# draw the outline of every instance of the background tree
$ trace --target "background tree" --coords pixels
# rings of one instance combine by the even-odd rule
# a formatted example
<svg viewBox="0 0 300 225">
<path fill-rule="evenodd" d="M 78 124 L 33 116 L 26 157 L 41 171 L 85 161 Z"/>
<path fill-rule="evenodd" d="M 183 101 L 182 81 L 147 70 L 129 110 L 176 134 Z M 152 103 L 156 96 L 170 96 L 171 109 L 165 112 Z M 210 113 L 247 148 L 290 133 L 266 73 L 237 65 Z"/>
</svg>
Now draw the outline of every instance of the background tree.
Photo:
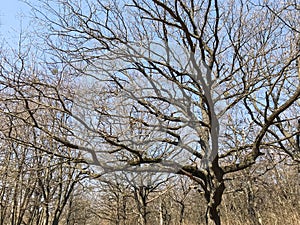
<svg viewBox="0 0 300 225">
<path fill-rule="evenodd" d="M 58 128 L 58 124 L 62 125 L 68 119 L 47 107 L 47 114 L 39 114 L 39 109 L 44 108 L 43 104 L 55 106 L 55 104 L 51 97 L 44 99 L 43 91 L 47 92 L 47 87 L 39 88 L 39 79 L 43 79 L 41 73 L 38 79 L 36 72 L 31 63 L 31 59 L 28 55 L 35 56 L 30 50 L 30 46 L 25 45 L 22 38 L 19 44 L 20 48 L 18 52 L 6 49 L 5 55 L 2 51 L 0 71 L 1 76 L 0 83 L 1 92 L 0 97 L 0 112 L 1 124 L 0 131 L 1 137 L 0 142 L 1 156 L 0 171 L 1 177 L 0 181 L 1 185 L 1 201 L 0 208 L 1 216 L 0 223 L 4 225 L 9 224 L 47 224 L 58 225 L 63 219 L 66 206 L 75 188 L 82 180 L 86 178 L 87 172 L 82 166 L 73 161 L 74 158 L 80 158 L 78 152 L 72 151 L 68 148 L 57 142 L 49 135 L 39 131 L 36 127 L 34 121 L 29 121 L 31 115 L 39 119 L 52 133 L 60 133 L 60 135 L 68 135 L 62 127 Z"/>
</svg>

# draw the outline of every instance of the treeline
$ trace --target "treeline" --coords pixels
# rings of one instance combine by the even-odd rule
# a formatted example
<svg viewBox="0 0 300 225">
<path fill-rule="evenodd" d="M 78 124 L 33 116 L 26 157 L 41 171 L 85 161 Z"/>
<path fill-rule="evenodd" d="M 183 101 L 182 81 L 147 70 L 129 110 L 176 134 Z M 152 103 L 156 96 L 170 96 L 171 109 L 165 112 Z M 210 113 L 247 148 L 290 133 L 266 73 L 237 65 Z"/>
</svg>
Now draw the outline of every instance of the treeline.
<svg viewBox="0 0 300 225">
<path fill-rule="evenodd" d="M 0 224 L 31 225 L 76 225 L 97 225 L 101 224 L 118 225 L 152 224 L 169 225 L 205 224 L 206 205 L 203 191 L 197 183 L 185 177 L 176 177 L 169 174 L 117 172 L 108 174 L 95 178 L 91 169 L 50 154 L 12 142 L 11 143 L 2 141 L 1 147 L 0 178 Z M 233 225 L 238 224 L 297 224 L 300 220 L 300 206 L 299 165 L 294 165 L 286 159 L 282 159 L 281 163 L 276 165 L 272 164 L 272 160 L 260 163 L 253 167 L 226 178 L 226 185 L 227 189 L 223 196 L 223 200 L 220 209 L 223 224 Z M 65 155 L 69 154 L 66 148 L 60 151 Z"/>
</svg>

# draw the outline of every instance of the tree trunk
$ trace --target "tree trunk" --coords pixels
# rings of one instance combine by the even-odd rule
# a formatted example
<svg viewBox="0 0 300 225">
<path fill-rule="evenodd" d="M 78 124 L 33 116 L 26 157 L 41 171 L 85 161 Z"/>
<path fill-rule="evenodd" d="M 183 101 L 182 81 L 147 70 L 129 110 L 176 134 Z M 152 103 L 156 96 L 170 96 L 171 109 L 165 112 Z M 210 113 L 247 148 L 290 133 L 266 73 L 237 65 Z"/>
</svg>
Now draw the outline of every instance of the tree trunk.
<svg viewBox="0 0 300 225">
<path fill-rule="evenodd" d="M 55 217 L 52 223 L 52 225 L 58 225 L 59 223 L 59 218 Z"/>
<path fill-rule="evenodd" d="M 208 194 L 207 203 L 206 220 L 206 224 L 209 225 L 220 225 L 221 223 L 219 211 L 219 209 L 218 209 L 222 199 L 222 195 L 224 191 L 225 187 L 224 183 L 222 181 L 222 183 L 209 193 Z"/>
<path fill-rule="evenodd" d="M 223 172 L 217 164 L 216 165 L 217 160 L 211 164 L 214 165 L 209 169 L 206 184 L 205 194 L 205 198 L 207 202 L 206 218 L 206 224 L 209 225 L 220 225 L 221 223 L 219 210 L 219 206 L 221 203 L 223 193 L 225 189 L 225 186 L 223 178 L 224 175 Z"/>
<path fill-rule="evenodd" d="M 248 205 L 248 212 L 253 225 L 261 225 L 262 223 L 262 219 L 260 215 L 259 211 L 257 211 L 257 207 L 255 199 L 255 194 L 253 190 L 252 185 L 251 178 L 247 178 L 250 180 L 248 182 L 247 180 L 247 185 L 246 190 Z"/>
<path fill-rule="evenodd" d="M 183 225 L 184 223 L 184 219 L 185 207 L 184 203 L 180 202 L 180 222 L 179 220 L 180 223 L 178 224 Z"/>
</svg>

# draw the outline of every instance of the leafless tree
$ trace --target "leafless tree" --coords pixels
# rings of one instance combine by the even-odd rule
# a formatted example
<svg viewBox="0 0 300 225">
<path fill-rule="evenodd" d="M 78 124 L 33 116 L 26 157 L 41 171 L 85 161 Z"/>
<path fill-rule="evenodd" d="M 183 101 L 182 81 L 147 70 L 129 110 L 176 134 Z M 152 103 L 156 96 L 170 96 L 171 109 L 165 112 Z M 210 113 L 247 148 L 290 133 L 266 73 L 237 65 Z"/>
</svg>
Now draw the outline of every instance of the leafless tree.
<svg viewBox="0 0 300 225">
<path fill-rule="evenodd" d="M 1 215 L 0 224 L 26 224 L 35 225 L 48 224 L 57 225 L 62 220 L 62 216 L 67 203 L 76 186 L 82 180 L 86 177 L 87 171 L 73 161 L 73 158 L 80 158 L 77 152 L 72 151 L 54 140 L 49 135 L 39 131 L 32 123 L 27 121 L 31 113 L 37 118 L 52 132 L 66 135 L 66 133 L 57 128 L 57 123 L 63 124 L 66 120 L 65 116 L 60 116 L 53 111 L 49 110 L 47 114 L 38 114 L 34 98 L 39 101 L 39 107 L 43 108 L 42 104 L 42 92 L 44 91 L 33 84 L 38 81 L 35 77 L 34 70 L 30 61 L 27 57 L 32 53 L 28 48 L 25 47 L 16 52 L 7 50 L 7 55 L 2 52 L 1 59 L 0 74 L 1 72 L 0 85 L 1 90 L 0 97 L 0 115 L 1 121 L 0 134 L 1 164 L 0 162 L 1 186 Z M 47 107 L 50 105 L 51 97 L 43 100 L 49 101 Z M 20 45 L 24 43 L 21 39 Z M 30 109 L 30 114 L 26 113 Z"/>
<path fill-rule="evenodd" d="M 62 216 L 66 205 L 77 184 L 84 178 L 84 174 L 74 166 L 75 165 L 62 159 L 23 145 L 19 143 L 15 142 L 1 140 L 1 145 L 6 145 L 1 150 L 1 170 L 0 189 L 1 193 L 0 208 L 1 213 L 0 218 L 0 224 L 4 225 L 9 224 L 38 224 L 49 224 L 56 225 L 63 219 Z M 26 134 L 23 129 L 23 136 Z"/>
<path fill-rule="evenodd" d="M 295 136 L 299 132 L 295 129 L 299 114 L 300 74 L 296 64 L 299 58 L 298 33 L 289 25 L 298 19 L 298 10 L 281 6 L 281 13 L 289 11 L 288 23 L 268 5 L 255 5 L 251 0 L 239 1 L 230 0 L 220 2 L 216 0 L 202 1 L 186 0 L 165 1 L 157 0 L 105 1 L 89 0 L 77 1 L 68 0 L 64 1 L 41 1 L 41 8 L 35 8 L 41 24 L 49 30 L 43 33 L 49 50 L 48 68 L 41 71 L 38 66 L 33 66 L 28 77 L 28 69 L 24 69 L 23 57 L 11 73 L 6 66 L 2 66 L 1 79 L 7 95 L 14 92 L 12 100 L 24 109 L 13 114 L 4 110 L 4 114 L 13 116 L 36 131 L 48 136 L 56 143 L 73 150 L 82 150 L 81 159 L 68 158 L 73 161 L 86 162 L 97 167 L 93 176 L 113 171 L 166 172 L 188 176 L 199 184 L 207 202 L 206 224 L 220 224 L 219 206 L 225 189 L 225 178 L 231 174 L 252 166 L 267 154 L 283 153 L 299 163 L 299 155 L 294 153 L 296 146 Z M 49 115 L 53 124 L 54 129 L 50 128 L 44 117 Z"/>
</svg>

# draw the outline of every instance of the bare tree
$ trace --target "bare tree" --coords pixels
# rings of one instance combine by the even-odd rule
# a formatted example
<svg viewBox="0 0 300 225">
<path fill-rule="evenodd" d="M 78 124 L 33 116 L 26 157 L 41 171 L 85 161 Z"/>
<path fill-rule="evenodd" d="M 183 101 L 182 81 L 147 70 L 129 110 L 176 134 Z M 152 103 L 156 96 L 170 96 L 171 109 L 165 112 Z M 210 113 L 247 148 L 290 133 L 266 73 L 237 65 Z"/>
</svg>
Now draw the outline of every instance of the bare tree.
<svg viewBox="0 0 300 225">
<path fill-rule="evenodd" d="M 180 177 L 176 182 L 177 185 L 175 186 L 169 194 L 170 197 L 172 201 L 173 201 L 180 206 L 178 208 L 177 206 L 179 213 L 178 219 L 179 221 L 178 225 L 184 225 L 185 223 L 186 205 L 187 205 L 188 195 L 193 189 L 197 189 L 197 186 L 189 185 L 189 180 L 188 180 L 184 177 Z M 170 211 L 170 209 L 166 209 L 166 211 Z M 173 212 L 172 214 L 173 214 L 177 215 Z"/>
<path fill-rule="evenodd" d="M 1 140 L 1 144 L 5 144 L 5 148 L 1 148 L 2 153 L 0 166 L 1 170 L 0 189 L 1 193 L 0 208 L 0 224 L 4 225 L 9 224 L 51 224 L 56 225 L 62 220 L 64 209 L 68 201 L 76 186 L 85 176 L 81 171 L 76 168 L 74 164 L 30 147 L 25 146 L 19 143 L 15 142 Z M 23 129 L 23 136 L 26 134 Z"/>
<path fill-rule="evenodd" d="M 39 114 L 38 109 L 39 107 L 43 108 L 42 99 L 47 101 L 47 106 L 52 105 L 51 98 L 44 98 L 42 93 L 44 89 L 40 89 L 35 85 L 38 80 L 28 56 L 32 53 L 27 46 L 22 48 L 23 40 L 20 40 L 20 50 L 15 52 L 7 50 L 7 55 L 2 52 L 1 58 L 0 75 L 1 73 L 0 84 L 1 91 L 0 98 L 0 111 L 1 125 L 0 130 L 1 168 L 0 172 L 1 176 L 1 224 L 48 224 L 57 225 L 62 220 L 62 216 L 66 205 L 76 186 L 81 181 L 86 177 L 87 171 L 73 161 L 74 158 L 80 158 L 78 153 L 69 149 L 56 141 L 50 135 L 39 131 L 34 124 L 28 121 L 31 114 L 40 120 L 51 132 L 66 135 L 62 128 L 57 129 L 57 123 L 64 124 L 67 118 L 62 115 L 58 115 L 56 111 L 48 110 L 48 114 Z M 35 104 L 35 100 L 38 100 L 39 104 Z"/>
<path fill-rule="evenodd" d="M 13 101 L 23 106 L 23 111 L 12 115 L 39 132 L 51 137 L 54 142 L 74 150 L 81 150 L 83 159 L 72 159 L 98 167 L 93 175 L 114 171 L 150 171 L 174 173 L 190 177 L 200 185 L 207 203 L 206 224 L 220 224 L 219 207 L 225 187 L 225 178 L 236 172 L 252 166 L 266 154 L 282 153 L 299 162 L 299 156 L 293 152 L 296 146 L 296 122 L 299 117 L 295 112 L 299 111 L 300 77 L 296 62 L 299 58 L 298 38 L 297 33 L 268 7 L 256 5 L 250 1 L 188 1 L 132 0 L 128 2 L 87 0 L 79 1 L 68 0 L 63 2 L 47 1 L 41 3 L 41 10 L 35 9 L 40 18 L 39 22 L 50 29 L 44 35 L 52 57 L 43 72 L 36 70 L 29 76 L 22 63 L 8 77 L 6 67 L 2 66 L 1 81 L 14 95 Z M 51 115 L 55 129 L 50 129 L 42 115 Z M 289 10 L 291 20 L 297 18 L 297 10 L 290 10 L 282 7 L 282 11 Z M 67 118 L 62 123 L 61 118 Z M 2 111 L 8 115 L 12 113 Z"/>
</svg>

